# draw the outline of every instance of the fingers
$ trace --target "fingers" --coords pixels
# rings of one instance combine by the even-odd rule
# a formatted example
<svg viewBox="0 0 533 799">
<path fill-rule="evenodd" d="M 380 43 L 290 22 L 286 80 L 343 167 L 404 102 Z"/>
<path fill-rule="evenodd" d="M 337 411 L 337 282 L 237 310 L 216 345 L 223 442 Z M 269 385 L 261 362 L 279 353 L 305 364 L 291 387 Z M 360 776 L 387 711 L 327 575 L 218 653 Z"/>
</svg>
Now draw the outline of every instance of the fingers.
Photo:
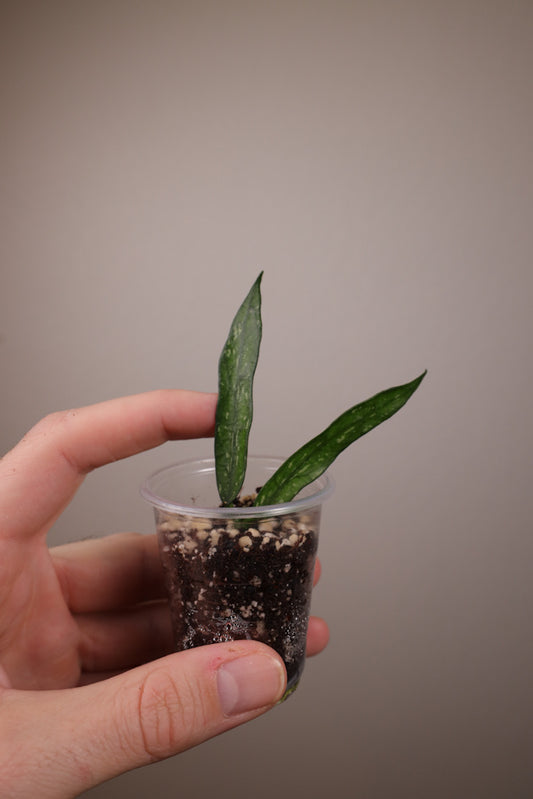
<svg viewBox="0 0 533 799">
<path fill-rule="evenodd" d="M 315 562 L 314 574 L 313 581 L 313 587 L 316 586 L 320 579 L 322 570 L 321 563 L 318 557 Z"/>
<path fill-rule="evenodd" d="M 126 611 L 97 614 L 84 614 L 77 617 L 80 636 L 79 653 L 82 672 L 89 674 L 120 671 L 155 660 L 174 651 L 172 631 L 168 606 L 165 602 L 153 602 Z"/>
<path fill-rule="evenodd" d="M 157 446 L 168 440 L 208 436 L 213 433 L 216 395 L 174 390 L 151 392 L 113 400 L 66 412 L 52 414 L 37 424 L 17 446 L 0 461 L 0 506 L 2 510 L 2 536 L 6 538 L 30 534 L 40 529 L 49 527 L 68 503 L 85 475 L 94 468 Z"/>
<path fill-rule="evenodd" d="M 13 795 L 14 785 L 21 796 L 37 795 L 42 799 L 76 795 L 103 781 L 126 771 L 178 753 L 261 714 L 274 705 L 282 697 L 286 683 L 286 673 L 280 658 L 269 648 L 250 640 L 198 648 L 173 655 L 100 683 L 66 691 L 42 692 L 5 691 L 1 694 L 0 733 L 0 795 Z"/>
<path fill-rule="evenodd" d="M 328 625 L 323 619 L 312 615 L 309 620 L 306 653 L 309 658 L 320 653 L 326 648 L 330 637 Z"/>
<path fill-rule="evenodd" d="M 311 616 L 309 620 L 308 628 L 306 654 L 309 658 L 323 651 L 329 642 L 329 629 L 327 624 L 322 618 Z M 314 573 L 313 586 L 316 586 L 321 577 L 322 567 L 318 557 L 315 562 L 315 568 Z"/>
<path fill-rule="evenodd" d="M 51 548 L 49 551 L 69 609 L 74 613 L 90 613 L 119 609 L 150 600 L 163 598 L 165 594 L 163 574 L 159 556 L 156 536 L 133 533 L 119 533 L 102 538 L 87 540 Z"/>
</svg>

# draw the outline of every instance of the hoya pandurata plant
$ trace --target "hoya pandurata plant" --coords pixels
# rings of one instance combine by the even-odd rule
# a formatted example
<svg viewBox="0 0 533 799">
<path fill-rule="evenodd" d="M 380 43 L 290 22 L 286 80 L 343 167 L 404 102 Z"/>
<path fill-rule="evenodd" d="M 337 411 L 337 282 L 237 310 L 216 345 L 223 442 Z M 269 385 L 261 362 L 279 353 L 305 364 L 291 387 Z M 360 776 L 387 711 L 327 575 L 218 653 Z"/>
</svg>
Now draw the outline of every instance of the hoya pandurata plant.
<svg viewBox="0 0 533 799">
<path fill-rule="evenodd" d="M 248 455 L 248 443 L 253 414 L 253 382 L 258 360 L 262 331 L 261 306 L 261 272 L 235 315 L 219 361 L 218 386 L 219 390 L 215 426 L 215 465 L 217 485 L 222 507 L 230 507 L 236 505 L 245 477 Z M 387 389 L 348 409 L 333 421 L 328 427 L 286 459 L 259 490 L 253 504 L 259 506 L 289 502 L 306 486 L 318 478 L 348 446 L 399 411 L 417 389 L 425 375 L 426 371 L 409 383 Z"/>
</svg>

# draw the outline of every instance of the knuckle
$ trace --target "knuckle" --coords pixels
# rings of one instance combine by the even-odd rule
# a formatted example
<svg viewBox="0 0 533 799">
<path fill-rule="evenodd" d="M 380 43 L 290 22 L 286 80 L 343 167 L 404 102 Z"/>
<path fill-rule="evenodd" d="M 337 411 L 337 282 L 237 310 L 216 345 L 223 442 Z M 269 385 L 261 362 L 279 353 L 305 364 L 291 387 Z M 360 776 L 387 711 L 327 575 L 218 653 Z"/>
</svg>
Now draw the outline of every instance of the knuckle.
<svg viewBox="0 0 533 799">
<path fill-rule="evenodd" d="M 62 445 L 68 440 L 71 426 L 78 412 L 74 409 L 73 410 L 55 411 L 48 414 L 37 422 L 23 439 L 21 443 L 25 444 L 33 445 L 37 442 L 45 443 L 48 439 L 53 440 L 54 444 L 62 449 Z M 62 452 L 63 455 L 68 459 L 67 453 Z"/>
<path fill-rule="evenodd" d="M 69 424 L 76 415 L 76 410 L 64 410 L 62 411 L 54 411 L 49 413 L 39 420 L 33 428 L 32 433 L 39 433 L 44 435 Z"/>
<path fill-rule="evenodd" d="M 194 735 L 194 731 L 205 724 L 206 716 L 201 696 L 181 673 L 179 685 L 167 670 L 162 668 L 151 672 L 143 680 L 140 687 L 138 705 L 138 717 L 139 739 L 143 750 L 151 761 L 161 759 L 188 747 Z"/>
</svg>

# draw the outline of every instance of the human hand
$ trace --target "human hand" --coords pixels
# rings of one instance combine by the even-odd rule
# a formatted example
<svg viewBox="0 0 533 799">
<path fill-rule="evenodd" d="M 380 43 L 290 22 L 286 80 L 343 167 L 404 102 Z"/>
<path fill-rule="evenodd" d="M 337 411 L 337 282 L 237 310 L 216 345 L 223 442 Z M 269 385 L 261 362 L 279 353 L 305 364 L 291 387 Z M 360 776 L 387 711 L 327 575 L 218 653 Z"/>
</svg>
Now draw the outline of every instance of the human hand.
<svg viewBox="0 0 533 799">
<path fill-rule="evenodd" d="M 45 535 L 75 493 L 85 475 L 94 468 L 156 446 L 168 440 L 212 435 L 216 396 L 182 391 L 160 391 L 112 401 L 44 418 L 0 463 L 0 796 L 12 799 L 37 795 L 42 799 L 68 798 L 124 771 L 173 755 L 265 712 L 284 694 L 286 676 L 282 661 L 272 649 L 253 641 L 228 642 L 172 654 L 169 612 L 161 590 L 163 583 L 155 536 L 121 534 L 48 549 Z M 328 630 L 322 619 L 310 619 L 307 654 L 317 654 L 327 644 Z"/>
</svg>

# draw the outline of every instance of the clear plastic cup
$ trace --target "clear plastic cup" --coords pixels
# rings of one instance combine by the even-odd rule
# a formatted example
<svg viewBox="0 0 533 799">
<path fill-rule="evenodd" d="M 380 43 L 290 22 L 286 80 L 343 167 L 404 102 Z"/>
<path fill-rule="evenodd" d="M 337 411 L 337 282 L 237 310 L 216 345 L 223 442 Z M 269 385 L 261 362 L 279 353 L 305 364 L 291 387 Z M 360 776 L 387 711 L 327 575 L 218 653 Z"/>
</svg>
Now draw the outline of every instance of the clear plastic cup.
<svg viewBox="0 0 533 799">
<path fill-rule="evenodd" d="M 183 461 L 159 470 L 142 483 L 141 494 L 154 508 L 159 545 L 169 598 L 176 651 L 212 643 L 242 639 L 259 640 L 275 649 L 285 662 L 288 680 L 286 696 L 296 688 L 304 668 L 307 631 L 322 503 L 333 491 L 332 480 L 325 473 L 308 486 L 291 502 L 268 506 L 220 507 L 213 459 Z M 249 457 L 246 478 L 241 497 L 253 496 L 282 463 L 284 459 L 262 456 Z"/>
</svg>

